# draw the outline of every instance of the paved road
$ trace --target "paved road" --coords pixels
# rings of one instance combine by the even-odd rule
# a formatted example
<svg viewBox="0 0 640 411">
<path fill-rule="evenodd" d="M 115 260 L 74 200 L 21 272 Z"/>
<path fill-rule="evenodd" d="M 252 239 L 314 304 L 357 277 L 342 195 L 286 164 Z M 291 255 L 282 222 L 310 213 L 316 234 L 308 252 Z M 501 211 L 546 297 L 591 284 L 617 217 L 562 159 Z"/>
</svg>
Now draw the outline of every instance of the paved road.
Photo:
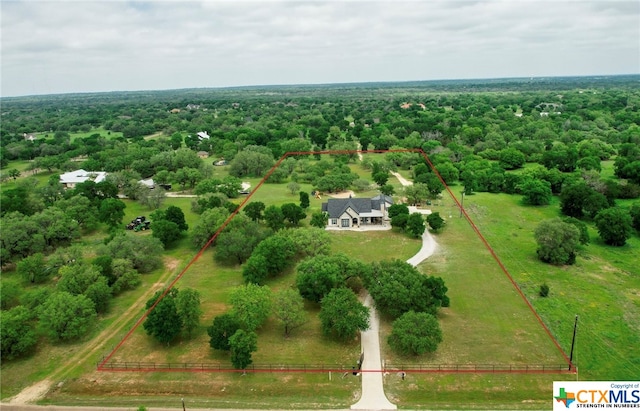
<svg viewBox="0 0 640 411">
<path fill-rule="evenodd" d="M 371 297 L 368 293 L 363 304 L 370 308 L 370 329 L 361 333 L 361 344 L 364 357 L 361 376 L 362 380 L 362 395 L 359 401 L 355 404 L 351 406 L 351 410 L 396 410 L 397 406 L 389 401 L 384 393 L 382 368 L 380 352 L 379 335 L 379 319 Z M 422 247 L 414 256 L 407 260 L 409 264 L 416 266 L 421 262 L 430 257 L 437 248 L 437 243 L 427 228 L 422 237 Z M 400 182 L 404 187 L 413 183 L 403 178 L 399 173 L 392 173 Z M 410 212 L 419 212 L 423 214 L 430 214 L 431 210 L 417 210 L 414 206 Z"/>
<path fill-rule="evenodd" d="M 370 325 L 368 330 L 361 333 L 361 344 L 364 355 L 361 377 L 362 379 L 362 394 L 360 400 L 355 404 L 351 406 L 351 410 L 396 410 L 397 406 L 391 403 L 385 396 L 383 385 L 383 379 L 380 353 L 379 334 L 379 319 L 373 303 L 372 298 L 368 293 L 363 304 L 370 308 Z"/>
</svg>

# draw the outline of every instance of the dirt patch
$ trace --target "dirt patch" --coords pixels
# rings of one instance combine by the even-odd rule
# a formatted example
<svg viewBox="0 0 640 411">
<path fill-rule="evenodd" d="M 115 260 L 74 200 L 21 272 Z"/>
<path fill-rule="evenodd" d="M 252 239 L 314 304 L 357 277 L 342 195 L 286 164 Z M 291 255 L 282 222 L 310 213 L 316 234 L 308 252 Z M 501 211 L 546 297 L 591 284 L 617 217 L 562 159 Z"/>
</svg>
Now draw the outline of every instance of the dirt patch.
<svg viewBox="0 0 640 411">
<path fill-rule="evenodd" d="M 28 404 L 36 402 L 45 396 L 50 389 L 51 385 L 52 384 L 50 380 L 46 379 L 35 384 L 25 389 L 15 396 L 9 400 L 9 404 Z"/>
<path fill-rule="evenodd" d="M 332 193 L 328 194 L 329 197 L 336 198 L 345 198 L 356 197 L 355 193 L 351 190 L 346 190 L 348 191 L 345 191 L 337 193 Z"/>
</svg>

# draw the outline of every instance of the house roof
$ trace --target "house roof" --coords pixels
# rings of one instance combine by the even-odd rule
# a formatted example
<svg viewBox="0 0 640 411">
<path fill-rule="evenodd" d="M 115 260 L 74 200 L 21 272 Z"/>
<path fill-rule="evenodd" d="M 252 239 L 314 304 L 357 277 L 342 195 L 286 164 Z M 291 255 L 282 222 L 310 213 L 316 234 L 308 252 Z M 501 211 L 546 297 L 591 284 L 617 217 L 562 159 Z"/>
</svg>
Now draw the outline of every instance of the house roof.
<svg viewBox="0 0 640 411">
<path fill-rule="evenodd" d="M 380 210 L 382 201 L 393 204 L 393 200 L 390 196 L 379 195 L 372 198 L 357 198 L 335 199 L 330 199 L 325 203 L 322 204 L 322 211 L 327 212 L 330 218 L 338 218 L 350 208 L 354 210 L 358 215 L 365 216 L 383 216 L 376 210 Z"/>
<path fill-rule="evenodd" d="M 200 139 L 209 139 L 210 137 L 206 131 L 200 131 L 202 132 L 198 132 L 197 135 Z"/>
<path fill-rule="evenodd" d="M 84 182 L 88 180 L 95 181 L 93 182 L 98 183 L 105 180 L 107 173 L 102 171 L 98 172 L 90 171 L 86 171 L 81 169 L 70 172 L 61 174 L 60 177 L 60 182 L 64 184 L 75 184 Z"/>
</svg>

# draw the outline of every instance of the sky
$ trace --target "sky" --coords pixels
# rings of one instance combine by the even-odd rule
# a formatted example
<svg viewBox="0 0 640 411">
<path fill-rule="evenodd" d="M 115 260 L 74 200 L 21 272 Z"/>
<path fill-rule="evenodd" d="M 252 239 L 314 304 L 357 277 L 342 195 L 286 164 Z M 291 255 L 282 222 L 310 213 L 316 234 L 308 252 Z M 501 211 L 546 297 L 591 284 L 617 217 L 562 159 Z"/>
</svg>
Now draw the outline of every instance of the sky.
<svg viewBox="0 0 640 411">
<path fill-rule="evenodd" d="M 1 0 L 0 97 L 85 92 L 151 90 L 259 85 L 306 84 L 454 79 L 640 74 L 640 1 L 537 0 L 466 0 L 361 1 L 357 0 L 293 1 L 253 1 L 233 0 L 185 1 L 73 1 Z"/>
</svg>

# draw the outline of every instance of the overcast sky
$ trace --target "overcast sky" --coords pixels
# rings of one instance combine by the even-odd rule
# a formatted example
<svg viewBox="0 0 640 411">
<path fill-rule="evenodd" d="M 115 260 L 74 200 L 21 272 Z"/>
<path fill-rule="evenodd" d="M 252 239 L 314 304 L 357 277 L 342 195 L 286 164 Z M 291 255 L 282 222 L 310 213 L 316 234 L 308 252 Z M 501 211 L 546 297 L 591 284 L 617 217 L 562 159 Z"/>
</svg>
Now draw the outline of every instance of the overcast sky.
<svg viewBox="0 0 640 411">
<path fill-rule="evenodd" d="M 265 85 L 545 76 L 622 74 L 640 74 L 640 1 L 538 0 L 424 1 L 201 1 L 15 1 L 1 0 L 1 96 L 81 92 Z"/>
</svg>

